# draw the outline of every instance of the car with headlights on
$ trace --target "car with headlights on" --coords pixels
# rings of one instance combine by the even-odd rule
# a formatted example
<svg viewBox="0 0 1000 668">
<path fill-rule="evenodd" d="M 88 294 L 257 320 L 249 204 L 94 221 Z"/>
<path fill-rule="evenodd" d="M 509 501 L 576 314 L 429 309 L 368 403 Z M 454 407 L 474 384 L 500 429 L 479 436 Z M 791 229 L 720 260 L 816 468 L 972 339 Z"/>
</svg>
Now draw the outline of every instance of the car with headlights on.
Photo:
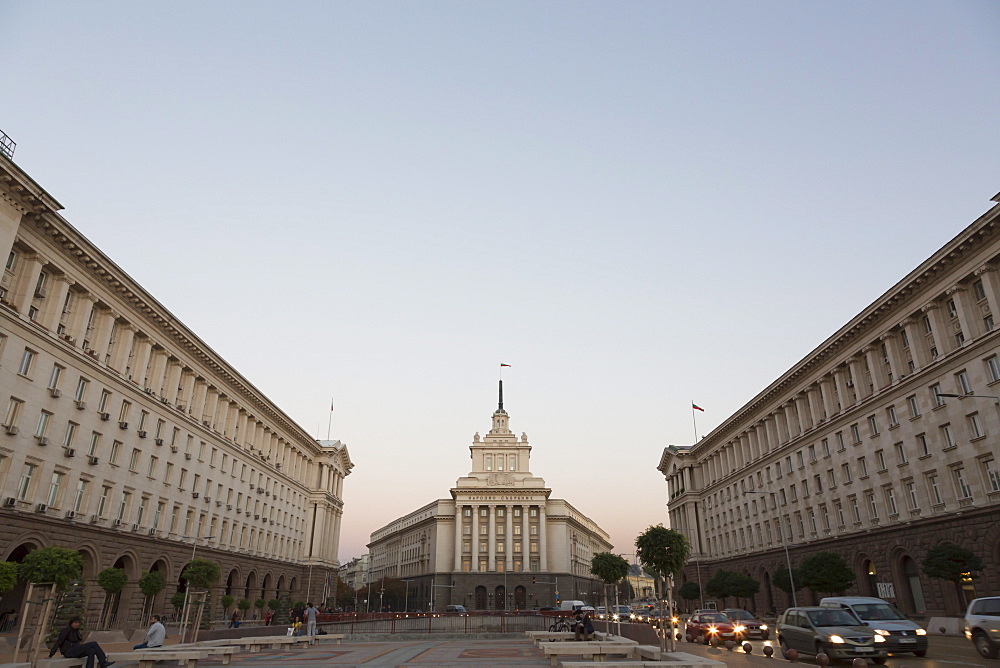
<svg viewBox="0 0 1000 668">
<path fill-rule="evenodd" d="M 820 606 L 848 609 L 866 625 L 885 638 L 885 649 L 891 653 L 912 653 L 919 658 L 927 655 L 928 643 L 927 631 L 917 623 L 911 620 L 887 601 L 872 597 L 827 597 L 820 600 Z"/>
<path fill-rule="evenodd" d="M 739 641 L 743 636 L 737 633 L 734 622 L 725 614 L 718 612 L 694 614 L 686 621 L 685 634 L 691 642 L 701 642 L 707 645 L 714 639 Z"/>
<path fill-rule="evenodd" d="M 747 610 L 743 609 L 724 609 L 722 614 L 725 614 L 735 623 L 737 632 L 742 632 L 743 637 L 752 638 L 758 638 L 762 640 L 767 640 L 771 634 L 768 625 L 760 620 Z"/>
<path fill-rule="evenodd" d="M 786 657 L 789 650 L 794 649 L 801 653 L 813 655 L 824 653 L 832 660 L 861 658 L 869 659 L 876 664 L 884 664 L 887 658 L 886 639 L 864 624 L 849 610 L 826 607 L 799 607 L 786 609 L 778 619 L 776 626 L 776 634 L 782 653 Z"/>
</svg>

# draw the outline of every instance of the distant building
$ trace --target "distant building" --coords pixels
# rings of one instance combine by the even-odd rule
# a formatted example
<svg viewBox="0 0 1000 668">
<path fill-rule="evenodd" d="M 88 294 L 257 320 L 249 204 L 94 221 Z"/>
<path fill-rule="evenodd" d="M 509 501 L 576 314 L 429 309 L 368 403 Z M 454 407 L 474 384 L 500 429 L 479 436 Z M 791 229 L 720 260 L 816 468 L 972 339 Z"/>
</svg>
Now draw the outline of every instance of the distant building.
<svg viewBox="0 0 1000 668">
<path fill-rule="evenodd" d="M 483 439 L 477 432 L 470 447 L 473 471 L 458 480 L 449 499 L 436 500 L 372 533 L 368 547 L 371 557 L 369 582 L 385 577 L 408 579 L 410 608 L 443 610 L 447 604 L 461 604 L 473 610 L 524 609 L 556 604 L 557 598 L 596 601 L 602 585 L 589 575 L 592 555 L 612 550 L 607 533 L 565 500 L 549 498 L 552 490 L 530 472 L 531 447 L 525 434 L 518 439 L 508 426 L 509 416 L 504 409 L 501 383 L 499 408 L 492 415 L 492 428 Z"/>
<path fill-rule="evenodd" d="M 960 614 L 965 598 L 1000 593 L 1000 473 L 997 443 L 1000 436 L 1000 334 L 995 324 L 1000 310 L 1000 207 L 994 206 L 695 445 L 665 448 L 658 466 L 668 484 L 670 525 L 690 538 L 694 557 L 678 584 L 701 577 L 703 585 L 716 569 L 736 570 L 758 579 L 763 586 L 753 603 L 759 610 L 789 604 L 789 597 L 771 584 L 776 569 L 784 567 L 783 540 L 788 542 L 793 566 L 812 553 L 827 550 L 843 554 L 857 578 L 849 593 L 886 598 L 911 615 Z M 927 577 L 920 565 L 930 549 L 948 542 L 972 550 L 987 566 L 979 578 L 957 586 Z M 828 277 L 865 270 L 831 257 Z M 815 594 L 800 591 L 799 602 L 815 603 Z"/>
<path fill-rule="evenodd" d="M 96 584 L 97 573 L 110 566 L 125 569 L 129 581 L 113 611 L 119 621 L 136 622 L 145 602 L 136 582 L 144 571 L 162 571 L 169 586 L 151 602 L 153 612 L 165 611 L 195 546 L 197 555 L 220 563 L 223 575 L 217 593 L 249 598 L 320 599 L 336 565 L 343 504 L 343 482 L 353 467 L 346 446 L 338 441 L 317 442 L 57 212 L 63 207 L 11 161 L 0 154 L 0 252 L 7 262 L 0 283 L 0 408 L 4 411 L 0 437 L 0 560 L 20 561 L 32 550 L 53 545 L 76 549 L 83 555 L 86 610 L 91 617 L 98 615 L 105 595 Z M 23 596 L 22 585 L 0 599 L 0 609 L 18 608 Z M 233 312 L 227 316 L 250 324 L 259 314 Z M 205 291 L 223 294 L 230 286 L 207 286 Z M 242 327 L 240 336 L 253 336 L 252 328 Z"/>
<path fill-rule="evenodd" d="M 362 589 L 365 585 L 368 578 L 369 562 L 369 555 L 365 554 L 360 557 L 353 558 L 341 567 L 339 575 L 341 579 L 356 591 Z"/>
</svg>

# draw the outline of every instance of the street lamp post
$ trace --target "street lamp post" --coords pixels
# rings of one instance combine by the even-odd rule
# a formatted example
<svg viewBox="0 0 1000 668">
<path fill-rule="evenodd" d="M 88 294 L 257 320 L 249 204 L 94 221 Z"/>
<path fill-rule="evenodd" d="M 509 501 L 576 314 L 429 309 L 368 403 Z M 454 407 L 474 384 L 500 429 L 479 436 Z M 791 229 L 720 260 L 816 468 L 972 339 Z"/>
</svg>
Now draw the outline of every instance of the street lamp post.
<svg viewBox="0 0 1000 668">
<path fill-rule="evenodd" d="M 182 608 L 181 627 L 181 637 L 180 642 L 184 644 L 187 628 L 187 623 L 190 612 L 188 609 L 188 602 L 190 590 L 190 583 L 185 587 L 185 596 Z M 209 540 L 215 538 L 214 534 L 209 536 L 181 536 L 182 539 L 193 538 L 193 544 L 190 562 L 194 562 L 197 546 L 197 542 L 202 539 Z"/>
<path fill-rule="evenodd" d="M 784 526 L 779 515 L 777 522 L 786 558 L 786 563 L 789 575 L 790 585 L 793 603 L 794 607 L 798 607 L 797 600 L 796 591 L 787 542 L 784 536 Z M 764 492 L 752 490 L 746 492 L 746 494 L 758 494 L 763 496 Z M 766 504 L 766 496 L 765 501 Z"/>
<path fill-rule="evenodd" d="M 404 598 L 404 613 L 408 611 L 408 589 L 409 583 L 413 580 L 406 579 L 401 580 L 406 584 L 406 590 Z"/>
</svg>

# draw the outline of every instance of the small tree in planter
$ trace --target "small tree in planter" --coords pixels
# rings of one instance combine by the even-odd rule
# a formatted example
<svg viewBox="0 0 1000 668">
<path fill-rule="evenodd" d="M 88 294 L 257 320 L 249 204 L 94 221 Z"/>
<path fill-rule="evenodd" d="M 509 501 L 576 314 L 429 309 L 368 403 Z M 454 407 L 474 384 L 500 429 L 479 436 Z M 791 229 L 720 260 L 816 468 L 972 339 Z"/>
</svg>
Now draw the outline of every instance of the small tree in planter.
<svg viewBox="0 0 1000 668">
<path fill-rule="evenodd" d="M 982 559 L 969 550 L 950 543 L 945 543 L 930 549 L 922 563 L 923 572 L 931 577 L 951 582 L 956 586 L 963 608 L 968 604 L 962 584 L 964 578 L 973 579 L 983 570 L 984 566 Z"/>
<path fill-rule="evenodd" d="M 70 549 L 53 546 L 32 551 L 26 555 L 18 568 L 19 577 L 34 585 L 51 585 L 58 594 L 70 588 L 72 582 L 80 579 L 83 568 L 83 560 L 80 553 Z M 41 645 L 47 634 L 53 613 L 54 596 L 42 593 L 44 602 L 40 613 L 31 609 L 32 619 L 40 620 L 37 630 L 29 650 L 29 658 L 34 650 Z M 26 595 L 21 615 L 29 614 L 28 607 L 32 603 Z M 16 647 L 20 647 L 20 638 L 18 638 Z M 17 652 L 15 652 L 15 662 L 17 662 Z"/>
<path fill-rule="evenodd" d="M 143 621 L 147 624 L 154 605 L 155 597 L 166 587 L 166 582 L 165 575 L 160 571 L 143 572 L 138 582 L 139 589 L 144 594 L 145 598 L 143 608 Z"/>
<path fill-rule="evenodd" d="M 231 595 L 227 594 L 221 597 L 220 601 L 224 609 L 224 613 L 227 618 L 229 617 L 229 610 L 232 606 L 236 599 Z"/>
<path fill-rule="evenodd" d="M 612 617 L 610 612 L 611 608 L 609 604 L 607 586 L 616 584 L 628 575 L 629 567 L 629 562 L 622 557 L 608 552 L 594 554 L 592 558 L 590 572 L 605 583 L 605 610 L 609 631 Z"/>
<path fill-rule="evenodd" d="M 666 528 L 661 525 L 651 526 L 642 534 L 636 538 L 637 557 L 644 568 L 651 574 L 658 578 L 661 583 L 666 580 L 668 586 L 660 588 L 662 593 L 665 588 L 670 599 L 671 610 L 667 616 L 663 616 L 661 593 L 660 612 L 661 624 L 665 624 L 669 630 L 671 652 L 675 650 L 675 640 L 672 620 L 672 596 L 670 584 L 675 576 L 681 572 L 690 552 L 690 546 L 685 536 L 676 530 Z M 661 634 L 661 651 L 666 651 L 664 635 Z"/>
<path fill-rule="evenodd" d="M 179 614 L 183 608 L 186 598 L 186 594 L 183 592 L 176 592 L 170 599 L 170 604 L 174 607 L 175 611 L 175 615 Z"/>
<path fill-rule="evenodd" d="M 700 599 L 701 593 L 699 585 L 693 581 L 688 581 L 681 586 L 678 592 L 681 598 L 685 599 L 687 601 L 692 601 Z M 690 610 L 690 605 L 687 606 Z"/>
<path fill-rule="evenodd" d="M 256 616 L 259 618 L 263 616 L 263 609 L 266 605 L 266 601 L 262 598 L 259 598 L 254 601 L 253 605 L 257 610 Z"/>
<path fill-rule="evenodd" d="M 18 580 L 18 564 L 13 562 L 0 562 L 0 596 L 1 596 L 12 590 L 16 585 Z"/>
<path fill-rule="evenodd" d="M 200 627 L 204 622 L 205 628 L 209 628 L 211 623 L 210 598 L 210 587 L 221 578 L 221 568 L 217 563 L 204 559 L 196 558 L 189 563 L 182 573 L 182 577 L 188 581 L 188 591 L 205 592 L 205 596 L 199 604 L 199 609 L 194 624 Z M 189 608 L 191 597 L 189 592 Z M 182 641 L 184 638 L 182 629 Z"/>
<path fill-rule="evenodd" d="M 267 601 L 267 606 L 272 614 L 271 619 L 272 624 L 278 611 L 281 604 L 279 600 L 275 598 Z"/>
<path fill-rule="evenodd" d="M 109 624 L 111 616 L 116 609 L 118 598 L 121 592 L 127 584 L 127 575 L 123 569 L 115 568 L 109 568 L 101 571 L 98 575 L 97 580 L 98 584 L 105 593 L 105 599 L 103 604 L 100 624 L 101 628 L 106 628 Z"/>
<path fill-rule="evenodd" d="M 801 585 L 821 594 L 841 595 L 855 582 L 855 574 L 842 555 L 829 551 L 822 551 L 804 558 L 799 567 L 796 579 L 796 585 L 801 578 Z"/>
</svg>

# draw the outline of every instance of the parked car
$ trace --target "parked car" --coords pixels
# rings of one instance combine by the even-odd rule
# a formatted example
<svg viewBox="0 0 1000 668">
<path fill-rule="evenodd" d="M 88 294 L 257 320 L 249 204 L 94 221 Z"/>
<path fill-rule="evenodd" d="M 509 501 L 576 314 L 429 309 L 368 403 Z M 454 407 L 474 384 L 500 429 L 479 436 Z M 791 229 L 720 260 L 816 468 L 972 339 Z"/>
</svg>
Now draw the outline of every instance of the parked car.
<svg viewBox="0 0 1000 668">
<path fill-rule="evenodd" d="M 996 659 L 1000 654 L 1000 597 L 976 598 L 970 603 L 965 616 L 965 636 L 972 641 L 978 653 L 983 657 L 989 659 Z"/>
<path fill-rule="evenodd" d="M 826 607 L 787 608 L 777 621 L 776 633 L 783 656 L 792 648 L 803 654 L 817 655 L 825 652 L 832 661 L 862 657 L 878 664 L 885 664 L 887 657 L 885 638 L 866 626 L 848 610 Z"/>
<path fill-rule="evenodd" d="M 928 643 L 927 631 L 917 623 L 909 619 L 890 603 L 882 599 L 870 597 L 827 597 L 820 600 L 821 607 L 831 607 L 848 609 L 866 625 L 885 638 L 886 642 L 885 649 L 891 653 L 899 653 L 912 652 L 917 658 L 927 655 Z"/>
<path fill-rule="evenodd" d="M 596 615 L 597 619 L 601 619 L 601 620 L 605 619 L 606 615 L 606 610 L 605 606 L 598 606 L 596 609 Z"/>
<path fill-rule="evenodd" d="M 632 611 L 630 607 L 626 605 L 618 605 L 614 606 L 611 606 L 610 621 L 615 622 L 627 623 L 631 621 L 631 615 Z"/>
<path fill-rule="evenodd" d="M 736 625 L 737 632 L 742 632 L 744 637 L 754 638 L 758 638 L 762 640 L 767 640 L 771 634 L 768 625 L 757 618 L 751 613 L 744 609 L 725 609 L 722 613 L 727 615 Z"/>
<path fill-rule="evenodd" d="M 446 614 L 459 614 L 463 615 L 468 613 L 466 609 L 463 605 L 447 605 L 445 611 Z"/>
<path fill-rule="evenodd" d="M 712 612 L 692 615 L 686 623 L 685 634 L 691 642 L 701 642 L 707 645 L 715 638 L 726 640 L 739 640 L 743 637 L 737 634 L 734 623 L 725 614 L 718 612 Z"/>
</svg>

